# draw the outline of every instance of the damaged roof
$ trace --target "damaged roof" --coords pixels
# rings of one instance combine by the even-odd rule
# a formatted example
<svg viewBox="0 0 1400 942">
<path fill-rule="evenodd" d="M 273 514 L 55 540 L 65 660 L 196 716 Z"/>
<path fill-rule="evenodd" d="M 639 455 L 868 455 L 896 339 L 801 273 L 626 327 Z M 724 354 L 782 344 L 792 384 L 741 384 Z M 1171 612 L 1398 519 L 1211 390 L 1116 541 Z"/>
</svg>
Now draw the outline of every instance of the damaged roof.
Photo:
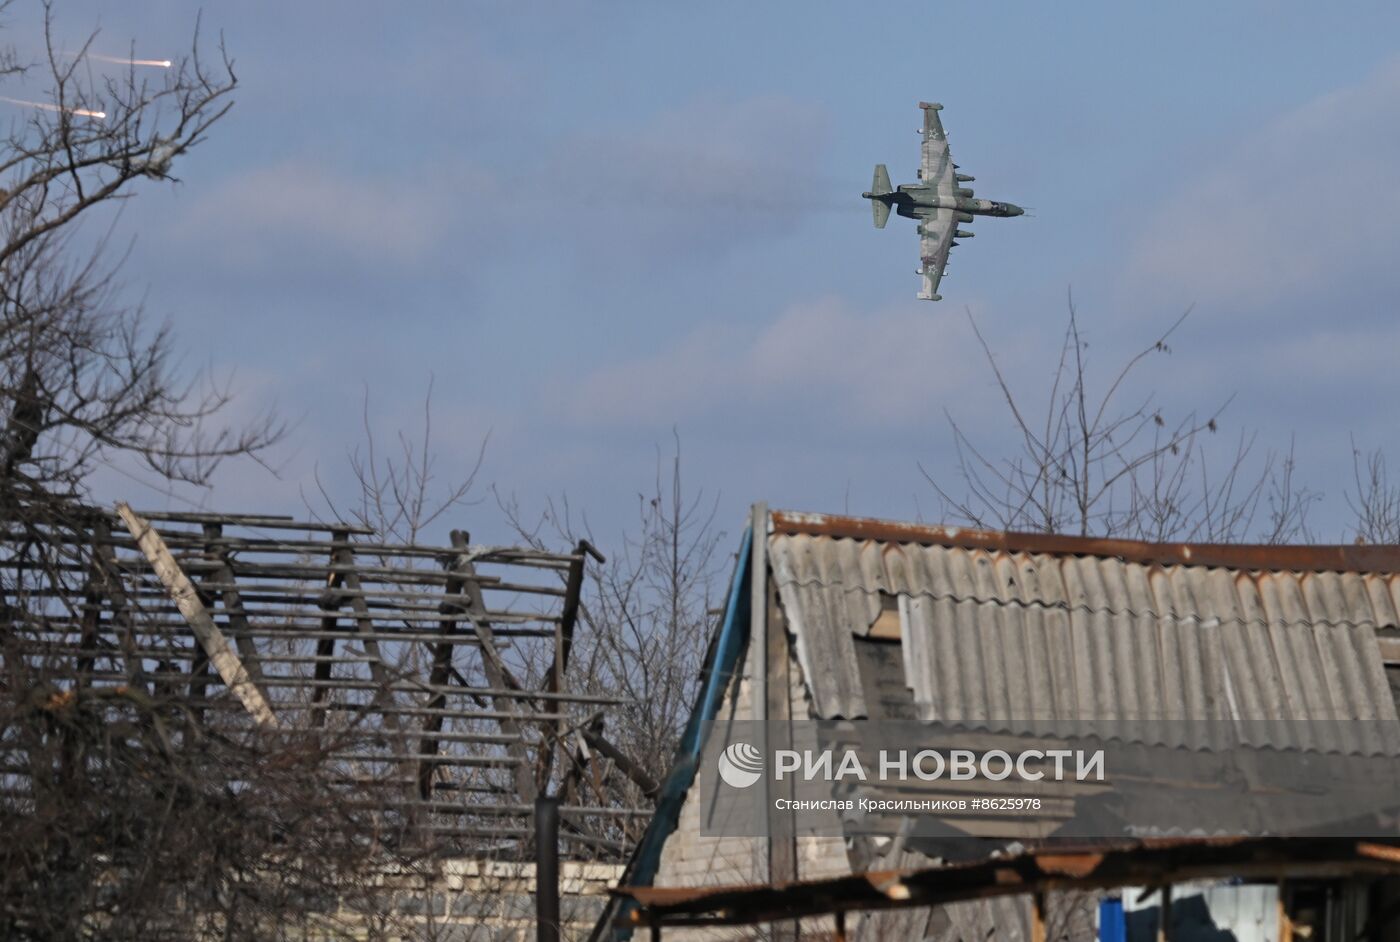
<svg viewBox="0 0 1400 942">
<path fill-rule="evenodd" d="M 769 559 L 816 716 L 854 719 L 870 715 L 855 646 L 869 636 L 901 641 L 905 678 L 922 719 L 1030 734 L 1065 728 L 1051 724 L 1094 719 L 1268 721 L 1250 725 L 1244 740 L 1253 746 L 1366 754 L 1400 754 L 1400 723 L 1377 643 L 1377 630 L 1400 628 L 1400 550 L 1395 547 L 1163 544 L 922 526 L 845 517 L 775 512 L 770 516 Z M 1163 723 L 1164 745 L 1212 749 L 1228 723 Z M 1371 720 L 1329 727 L 1294 721 Z"/>
</svg>

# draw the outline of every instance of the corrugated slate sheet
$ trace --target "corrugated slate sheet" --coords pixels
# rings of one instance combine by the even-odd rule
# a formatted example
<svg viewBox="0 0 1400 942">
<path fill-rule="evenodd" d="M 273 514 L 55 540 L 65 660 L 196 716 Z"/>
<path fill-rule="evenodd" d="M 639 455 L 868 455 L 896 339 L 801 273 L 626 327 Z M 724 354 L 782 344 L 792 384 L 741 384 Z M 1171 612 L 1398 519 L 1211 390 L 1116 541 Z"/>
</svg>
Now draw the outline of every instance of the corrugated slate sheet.
<svg viewBox="0 0 1400 942">
<path fill-rule="evenodd" d="M 770 560 L 816 711 L 822 719 L 868 715 L 851 637 L 867 634 L 882 610 L 882 594 L 898 597 L 906 677 L 924 719 L 1032 733 L 1083 731 L 1085 721 L 1157 721 L 1163 744 L 1202 748 L 1221 747 L 1220 731 L 1235 725 L 1240 738 L 1252 745 L 1372 754 L 1400 752 L 1400 726 L 1375 639 L 1376 629 L 1400 627 L 1400 575 L 1347 572 L 1282 572 L 1135 563 L 1100 556 L 1007 552 L 797 534 L 770 536 Z M 1301 723 L 1322 720 L 1374 720 L 1370 723 Z"/>
</svg>

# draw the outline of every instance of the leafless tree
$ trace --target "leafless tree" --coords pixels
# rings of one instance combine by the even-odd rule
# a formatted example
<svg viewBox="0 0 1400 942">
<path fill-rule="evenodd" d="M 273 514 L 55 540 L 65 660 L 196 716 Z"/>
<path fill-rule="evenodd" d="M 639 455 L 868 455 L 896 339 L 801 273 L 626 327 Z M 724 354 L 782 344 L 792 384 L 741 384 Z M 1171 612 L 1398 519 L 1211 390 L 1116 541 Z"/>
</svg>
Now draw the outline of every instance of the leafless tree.
<svg viewBox="0 0 1400 942">
<path fill-rule="evenodd" d="M 349 451 L 347 464 L 353 481 L 350 501 L 338 501 L 334 485 L 318 474 L 315 492 L 304 499 L 313 516 L 352 521 L 375 532 L 377 539 L 420 546 L 453 544 L 468 556 L 481 550 L 463 530 L 440 531 L 457 518 L 448 514 L 474 505 L 473 488 L 487 443 L 482 441 L 472 460 L 451 473 L 434 440 L 431 383 L 423 401 L 421 425 L 397 430 L 389 449 L 382 446 L 385 437 L 372 421 L 366 397 L 362 440 Z M 533 760 L 532 789 L 557 795 L 566 808 L 603 807 L 612 813 L 599 816 L 567 815 L 564 824 L 565 847 L 590 847 L 592 856 L 622 854 L 635 836 L 642 816 L 628 813 L 648 805 L 638 781 L 651 783 L 656 769 L 633 763 L 645 749 L 618 749 L 612 743 L 621 720 L 616 710 L 558 702 L 533 704 L 525 697 L 509 726 Z M 561 687 L 555 686 L 556 638 L 517 634 L 491 655 L 482 647 L 467 649 L 478 654 L 424 663 L 424 646 L 382 645 L 378 653 L 398 676 L 438 676 L 436 683 L 549 691 L 611 698 L 621 694 L 596 674 L 594 622 L 589 619 L 591 601 L 581 604 Z M 586 592 L 598 582 L 598 554 L 580 533 L 540 522 L 525 541 L 530 548 L 547 552 L 580 553 L 588 558 Z M 402 590 L 423 593 L 422 567 L 439 565 L 432 559 L 381 558 L 377 564 L 402 571 Z M 552 596 L 514 599 L 521 607 L 534 606 L 546 619 L 558 615 L 558 598 L 568 595 L 569 572 L 558 570 L 559 585 Z M 489 770 L 471 784 L 487 806 L 494 800 L 515 804 L 512 787 L 488 780 Z M 472 857 L 482 865 L 517 857 L 520 849 L 486 841 L 471 848 Z M 499 915 L 500 900 L 482 892 L 472 912 L 486 919 Z M 485 734 L 507 732 L 499 720 L 472 720 L 471 730 Z M 687 617 L 683 604 L 671 615 L 679 622 Z M 559 707 L 576 714 L 562 720 L 557 715 Z M 479 698 L 479 706 L 490 706 L 490 698 Z M 469 617 L 474 632 L 482 626 Z"/>
<path fill-rule="evenodd" d="M 316 516 L 353 522 L 372 529 L 386 541 L 414 544 L 450 512 L 467 507 L 490 437 L 482 438 L 472 465 L 448 477 L 440 477 L 442 458 L 435 450 L 433 427 L 433 382 L 430 378 L 422 404 L 422 425 L 415 431 L 398 429 L 394 441 L 386 450 L 371 419 L 369 391 L 366 387 L 362 403 L 362 440 L 347 453 L 348 466 L 354 481 L 350 502 L 335 498 L 335 487 L 322 479 L 319 469 L 315 477 L 316 495 L 302 495 L 309 510 Z"/>
<path fill-rule="evenodd" d="M 124 303 L 116 276 L 121 259 L 108 252 L 111 228 L 91 239 L 85 230 L 144 185 L 172 181 L 179 162 L 228 111 L 237 79 L 221 46 L 211 56 L 196 34 L 189 54 L 164 70 L 108 69 L 87 55 L 92 42 L 62 49 L 54 37 L 52 8 L 45 4 L 38 62 L 29 62 L 11 47 L 0 51 L 0 80 L 45 90 L 4 96 L 14 116 L 0 142 L 0 522 L 0 823 L 0 936 L 51 939 L 219 936 L 230 939 L 301 937 L 327 898 L 352 887 L 375 841 L 372 822 L 319 785 L 325 757 L 343 744 L 311 736 L 252 728 L 244 717 L 222 717 L 160 677 L 169 668 L 140 651 L 121 651 L 144 613 L 134 604 L 113 605 L 122 589 L 103 569 L 104 538 L 87 503 L 93 472 L 103 466 L 142 472 L 165 485 L 205 483 L 225 459 L 259 459 L 284 431 L 272 416 L 234 427 L 220 421 L 229 386 L 179 370 L 169 326 L 148 326 L 140 309 Z M 113 644 L 134 677 L 128 684 L 91 681 L 92 645 Z M 35 638 L 61 635 L 77 623 L 94 629 L 64 644 L 35 647 Z"/>
<path fill-rule="evenodd" d="M 692 708 L 722 583 L 724 561 L 719 548 L 726 535 L 714 525 L 717 501 L 684 486 L 680 437 L 676 435 L 670 456 L 658 452 L 655 479 L 645 492 L 637 493 L 637 514 L 632 526 L 612 540 L 595 535 L 585 516 L 576 517 L 566 497 L 549 501 L 539 516 L 527 517 L 515 499 L 497 498 L 516 531 L 526 542 L 539 546 L 585 538 L 609 548 L 609 564 L 593 568 L 580 616 L 587 629 L 577 659 L 581 669 L 576 676 L 592 691 L 621 695 L 628 703 L 609 714 L 608 742 L 623 754 L 618 769 L 626 774 L 617 783 L 619 802 L 636 806 L 648 803 L 668 772 L 682 728 Z"/>
<path fill-rule="evenodd" d="M 114 75 L 94 75 L 86 55 L 91 40 L 71 55 L 55 48 L 51 10 L 45 5 L 45 55 L 38 64 L 24 64 L 12 49 L 0 54 L 0 78 L 46 81 L 47 92 L 29 108 L 23 105 L 0 144 L 0 403 L 5 419 L 0 435 L 0 473 L 7 488 L 35 487 L 45 494 L 82 490 L 98 463 L 135 462 L 165 480 L 204 484 L 221 461 L 234 456 L 257 456 L 279 438 L 283 428 L 269 417 L 238 428 L 217 424 L 217 415 L 231 397 L 226 383 L 178 375 L 169 326 L 148 327 L 140 309 L 123 304 L 103 237 L 94 251 L 83 251 L 77 234 L 100 207 L 129 199 L 139 182 L 171 181 L 177 164 L 229 110 L 235 81 L 231 62 L 220 48 L 212 63 L 196 37 L 192 52 L 153 81 L 133 67 Z"/>
<path fill-rule="evenodd" d="M 1308 536 L 1307 513 L 1318 496 L 1295 481 L 1293 451 L 1254 458 L 1255 435 L 1243 432 L 1223 455 L 1206 441 L 1220 432 L 1227 401 L 1206 413 L 1192 411 L 1170 418 L 1151 392 L 1136 391 L 1140 368 L 1151 358 L 1171 355 L 1170 341 L 1189 311 L 1109 374 L 1103 387 L 1094 386 L 1088 349 L 1071 296 L 1067 324 L 1047 395 L 1035 404 L 1014 393 L 991 348 L 974 321 L 972 327 L 1009 415 L 1015 444 L 1009 457 L 996 458 L 977 445 L 956 418 L 949 416 L 963 494 L 923 469 L 953 519 L 983 528 L 1164 540 L 1285 542 Z"/>
<path fill-rule="evenodd" d="M 1400 487 L 1391 479 L 1385 454 L 1380 449 L 1363 453 L 1352 439 L 1354 494 L 1348 493 L 1345 498 L 1352 515 L 1352 528 L 1356 542 L 1376 544 L 1400 544 Z"/>
<path fill-rule="evenodd" d="M 270 733 L 200 716 L 178 697 L 137 684 L 119 686 L 75 685 L 57 662 L 45 673 L 32 655 L 7 641 L 4 652 L 6 694 L 0 702 L 6 761 L 0 821 L 6 840 L 0 850 L 0 935 L 14 939 L 199 938 L 256 939 L 304 938 L 309 928 L 334 926 L 337 899 L 374 899 L 370 865 L 376 853 L 365 811 L 323 786 L 327 751 L 344 744 L 296 732 Z"/>
</svg>

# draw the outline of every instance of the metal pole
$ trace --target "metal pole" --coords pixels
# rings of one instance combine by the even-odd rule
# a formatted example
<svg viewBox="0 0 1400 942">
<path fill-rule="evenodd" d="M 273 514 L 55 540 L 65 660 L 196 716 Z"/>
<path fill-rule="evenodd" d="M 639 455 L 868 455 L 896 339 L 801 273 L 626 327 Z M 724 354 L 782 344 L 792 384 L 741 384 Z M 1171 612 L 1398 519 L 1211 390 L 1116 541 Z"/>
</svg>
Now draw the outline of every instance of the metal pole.
<svg viewBox="0 0 1400 942">
<path fill-rule="evenodd" d="M 560 942 L 560 909 L 558 864 L 559 856 L 559 803 L 556 797 L 538 796 L 534 804 L 536 858 L 536 886 L 537 942 Z"/>
</svg>

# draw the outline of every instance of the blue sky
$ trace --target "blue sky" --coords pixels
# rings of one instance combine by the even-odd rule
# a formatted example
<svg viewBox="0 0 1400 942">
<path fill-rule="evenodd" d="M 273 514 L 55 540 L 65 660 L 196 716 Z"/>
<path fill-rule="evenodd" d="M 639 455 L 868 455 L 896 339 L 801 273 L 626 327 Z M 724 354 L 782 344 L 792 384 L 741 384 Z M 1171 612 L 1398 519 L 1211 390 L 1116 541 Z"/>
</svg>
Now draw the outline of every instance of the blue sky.
<svg viewBox="0 0 1400 942">
<path fill-rule="evenodd" d="M 295 513 L 313 471 L 344 487 L 345 452 L 358 438 L 364 389 L 383 437 L 415 422 L 430 375 L 435 381 L 435 430 L 445 463 L 468 463 L 490 433 L 478 496 L 491 484 L 533 506 L 564 492 L 604 536 L 622 526 L 676 427 L 685 445 L 687 480 L 718 497 L 726 524 L 759 498 L 778 506 L 899 517 L 938 517 L 938 503 L 917 467 L 949 468 L 948 410 L 996 450 L 1007 429 L 966 320 L 971 312 L 1027 395 L 1043 388 L 1072 285 L 1097 361 L 1106 368 L 1194 303 L 1172 353 L 1143 376 L 1169 409 L 1209 408 L 1234 393 L 1223 430 L 1258 429 L 1262 447 L 1284 447 L 1295 435 L 1305 477 L 1327 497 L 1318 522 L 1340 526 L 1351 439 L 1394 450 L 1400 268 L 1400 7 L 1357 2 L 1325 18 L 1315 4 L 929 3 L 853 4 L 213 3 L 202 8 L 206 33 L 222 28 L 242 82 L 233 113 L 180 169 L 181 186 L 149 189 L 125 210 L 119 231 L 137 236 L 124 278 L 154 316 L 172 319 L 191 365 L 235 371 L 249 413 L 274 400 L 298 424 L 271 474 L 257 468 L 230 469 L 201 503 Z M 1034 218 L 984 221 L 953 258 L 940 305 L 916 301 L 917 239 L 905 220 L 876 232 L 861 193 L 878 161 L 900 182 L 914 176 L 920 99 L 941 100 L 953 153 L 982 195 L 1034 207 Z M 74 39 L 100 23 L 98 49 L 162 57 L 182 52 L 198 11 L 185 3 L 65 4 L 60 29 Z M 475 536 L 503 533 L 491 500 L 462 512 Z M 170 502 L 122 477 L 102 486 L 147 507 Z M 22 50 L 40 41 L 31 16 L 13 15 L 8 37 Z"/>
</svg>

